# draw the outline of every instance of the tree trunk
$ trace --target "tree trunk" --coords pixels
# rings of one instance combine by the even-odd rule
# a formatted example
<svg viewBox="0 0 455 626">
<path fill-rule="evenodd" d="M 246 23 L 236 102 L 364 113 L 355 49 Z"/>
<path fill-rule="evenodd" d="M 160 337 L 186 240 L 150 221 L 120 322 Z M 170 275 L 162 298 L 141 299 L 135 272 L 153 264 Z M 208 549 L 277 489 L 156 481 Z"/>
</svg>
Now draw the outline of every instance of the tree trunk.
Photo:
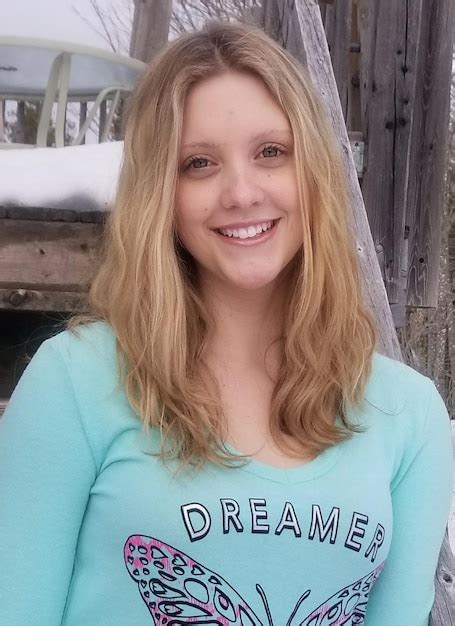
<svg viewBox="0 0 455 626">
<path fill-rule="evenodd" d="M 130 56 L 145 62 L 149 62 L 164 45 L 167 41 L 168 37 L 172 5 L 172 0 L 134 0 L 134 14 L 130 48 Z"/>
</svg>

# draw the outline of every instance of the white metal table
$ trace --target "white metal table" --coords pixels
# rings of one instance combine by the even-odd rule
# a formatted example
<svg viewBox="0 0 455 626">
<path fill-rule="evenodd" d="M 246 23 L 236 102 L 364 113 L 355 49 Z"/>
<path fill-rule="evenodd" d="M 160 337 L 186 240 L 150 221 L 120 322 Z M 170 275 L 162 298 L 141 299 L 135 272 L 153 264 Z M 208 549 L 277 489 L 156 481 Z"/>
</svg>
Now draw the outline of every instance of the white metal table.
<svg viewBox="0 0 455 626">
<path fill-rule="evenodd" d="M 55 125 L 55 147 L 64 147 L 64 141 L 67 102 L 93 102 L 90 112 L 71 145 L 78 145 L 82 143 L 90 124 L 99 111 L 103 102 L 111 100 L 100 141 L 106 141 L 117 105 L 121 97 L 127 95 L 132 89 L 147 65 L 136 59 L 95 48 L 62 41 L 58 41 L 20 37 L 0 37 L 0 100 L 12 100 L 34 102 L 43 102 L 37 133 L 36 147 L 46 147 L 48 131 L 51 125 L 52 110 L 56 102 L 57 106 Z M 24 144 L 0 142 L 0 148 L 26 147 Z"/>
</svg>

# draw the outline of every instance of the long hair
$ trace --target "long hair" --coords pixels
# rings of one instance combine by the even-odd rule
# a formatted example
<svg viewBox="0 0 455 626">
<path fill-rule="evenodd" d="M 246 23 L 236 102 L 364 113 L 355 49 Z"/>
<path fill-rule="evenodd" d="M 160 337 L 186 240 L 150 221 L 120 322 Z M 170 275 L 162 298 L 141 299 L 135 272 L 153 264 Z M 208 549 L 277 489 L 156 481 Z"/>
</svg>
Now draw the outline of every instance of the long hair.
<svg viewBox="0 0 455 626">
<path fill-rule="evenodd" d="M 189 90 L 198 82 L 227 71 L 247 72 L 260 79 L 288 118 L 294 138 L 294 156 L 303 230 L 303 246 L 288 267 L 290 286 L 287 293 L 280 362 L 270 408 L 270 429 L 277 446 L 291 454 L 317 454 L 361 429 L 348 420 L 348 410 L 362 403 L 377 337 L 373 319 L 361 298 L 360 277 L 353 237 L 348 228 L 348 200 L 344 168 L 337 141 L 305 69 L 282 48 L 258 29 L 238 23 L 210 23 L 200 31 L 187 34 L 168 44 L 149 65 L 130 99 L 125 134 L 124 153 L 115 202 L 106 226 L 101 264 L 88 293 L 90 318 L 106 320 L 115 334 L 120 375 L 128 400 L 146 426 L 158 428 L 162 437 L 162 458 L 177 458 L 183 465 L 199 465 L 208 461 L 226 463 L 233 457 L 222 444 L 223 412 L 218 384 L 203 360 L 212 321 L 200 297 L 190 256 L 178 242 L 175 231 L 175 202 L 184 102 Z M 70 322 L 70 329 L 85 321 L 79 317 Z"/>
</svg>

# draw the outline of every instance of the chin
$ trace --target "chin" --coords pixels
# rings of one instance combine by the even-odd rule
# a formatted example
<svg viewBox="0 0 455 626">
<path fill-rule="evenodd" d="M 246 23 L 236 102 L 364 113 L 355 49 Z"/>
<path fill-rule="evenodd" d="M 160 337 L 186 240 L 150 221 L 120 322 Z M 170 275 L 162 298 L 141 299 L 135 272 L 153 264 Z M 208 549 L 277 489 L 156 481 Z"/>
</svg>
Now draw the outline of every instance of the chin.
<svg viewBox="0 0 455 626">
<path fill-rule="evenodd" d="M 228 281 L 231 287 L 248 291 L 253 291 L 275 286 L 280 272 L 277 272 L 272 274 L 257 276 L 242 276 L 230 277 Z"/>
</svg>

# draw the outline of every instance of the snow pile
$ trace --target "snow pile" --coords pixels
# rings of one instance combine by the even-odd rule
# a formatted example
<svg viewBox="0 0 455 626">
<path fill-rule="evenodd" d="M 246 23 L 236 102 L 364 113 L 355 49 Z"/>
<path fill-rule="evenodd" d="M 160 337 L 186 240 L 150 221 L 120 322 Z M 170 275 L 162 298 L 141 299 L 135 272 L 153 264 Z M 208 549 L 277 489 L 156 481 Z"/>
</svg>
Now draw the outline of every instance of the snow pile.
<svg viewBox="0 0 455 626">
<path fill-rule="evenodd" d="M 123 141 L 60 148 L 0 149 L 0 207 L 40 207 L 79 210 L 92 210 L 105 211 L 111 207 L 116 192 L 117 182 L 123 151 Z"/>
</svg>

